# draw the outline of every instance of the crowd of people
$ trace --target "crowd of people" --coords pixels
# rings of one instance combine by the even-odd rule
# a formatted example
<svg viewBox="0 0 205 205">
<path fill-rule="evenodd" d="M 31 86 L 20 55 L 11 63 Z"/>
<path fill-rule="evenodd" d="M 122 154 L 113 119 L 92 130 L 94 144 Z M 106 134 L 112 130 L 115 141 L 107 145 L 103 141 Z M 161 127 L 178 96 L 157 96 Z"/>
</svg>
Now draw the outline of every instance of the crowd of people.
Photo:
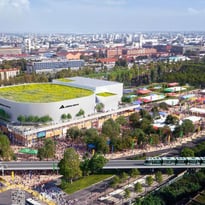
<svg viewBox="0 0 205 205">
<path fill-rule="evenodd" d="M 11 184 L 22 185 L 38 191 L 41 195 L 54 201 L 59 205 L 68 205 L 78 203 L 74 200 L 67 200 L 66 195 L 62 190 L 55 186 L 50 186 L 46 183 L 60 177 L 53 172 L 47 173 L 48 172 L 28 171 L 19 171 L 11 175 L 11 174 L 3 176 L 5 177 L 3 178 Z M 161 144 L 157 146 L 147 146 L 142 149 L 134 149 L 122 152 L 110 153 L 105 155 L 106 159 L 111 159 L 140 154 L 145 153 L 149 151 L 153 151 L 158 150 L 174 147 L 182 143 L 182 139 L 178 139 L 177 141 L 171 142 L 167 145 Z M 66 138 L 55 138 L 56 146 L 56 151 L 54 159 L 58 160 L 62 159 L 65 150 L 69 147 L 73 147 L 79 154 L 81 159 L 86 152 L 86 146 L 82 144 L 74 143 L 73 141 Z M 168 114 L 179 113 L 179 118 L 182 119 L 189 116 L 187 106 L 195 106 L 196 103 L 190 101 L 189 104 L 171 107 L 168 111 Z M 22 155 L 17 159 L 24 160 L 28 160 L 28 158 L 32 160 L 38 160 L 37 156 Z M 12 145 L 12 148 L 17 155 L 22 147 L 16 145 Z M 201 132 L 195 133 L 193 135 L 186 138 L 183 138 L 184 142 L 189 140 L 189 138 L 200 136 Z M 38 141 L 33 148 L 38 149 L 43 145 L 43 141 Z M 197 103 L 197 107 L 205 108 L 205 104 Z M 201 97 L 200 95 L 196 97 Z"/>
<path fill-rule="evenodd" d="M 36 188 L 33 188 L 37 191 L 44 197 L 55 202 L 56 204 L 61 205 L 71 205 L 77 202 L 78 201 L 77 199 L 73 200 L 68 200 L 67 194 L 65 193 L 53 183 L 51 182 L 34 187 Z"/>
<path fill-rule="evenodd" d="M 17 172 L 5 173 L 5 175 L 1 177 L 12 185 L 22 185 L 31 189 L 34 187 L 38 186 L 39 184 L 43 184 L 55 179 L 59 178 L 59 175 L 51 171 L 50 172 L 46 171 L 15 171 Z"/>
</svg>

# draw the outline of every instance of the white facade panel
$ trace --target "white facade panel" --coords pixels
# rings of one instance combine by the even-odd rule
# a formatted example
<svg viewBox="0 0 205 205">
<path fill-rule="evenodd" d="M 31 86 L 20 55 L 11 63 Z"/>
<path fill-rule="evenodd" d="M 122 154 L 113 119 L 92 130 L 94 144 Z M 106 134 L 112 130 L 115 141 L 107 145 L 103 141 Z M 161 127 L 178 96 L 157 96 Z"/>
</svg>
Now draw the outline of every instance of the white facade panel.
<svg viewBox="0 0 205 205">
<path fill-rule="evenodd" d="M 41 117 L 47 115 L 48 115 L 52 118 L 54 122 L 59 122 L 61 119 L 61 115 L 64 114 L 71 114 L 72 118 L 72 119 L 76 118 L 76 114 L 78 113 L 80 109 L 84 110 L 85 114 L 85 116 L 89 115 L 93 113 L 95 108 L 95 96 L 93 93 L 93 95 L 85 97 L 62 101 L 58 102 L 46 103 L 24 103 L 14 102 L 4 99 L 0 99 L 0 108 L 1 108 L 11 115 L 11 121 L 17 121 L 18 116 L 20 115 L 29 116 L 29 115 Z"/>
</svg>

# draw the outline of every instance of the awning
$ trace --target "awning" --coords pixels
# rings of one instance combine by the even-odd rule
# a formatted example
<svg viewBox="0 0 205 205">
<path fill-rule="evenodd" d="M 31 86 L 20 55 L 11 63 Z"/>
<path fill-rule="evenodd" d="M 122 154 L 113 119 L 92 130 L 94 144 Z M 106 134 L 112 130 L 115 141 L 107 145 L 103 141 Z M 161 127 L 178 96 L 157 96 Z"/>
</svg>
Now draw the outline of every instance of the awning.
<svg viewBox="0 0 205 205">
<path fill-rule="evenodd" d="M 23 148 L 19 150 L 19 153 L 28 154 L 30 154 L 37 155 L 38 151 L 38 150 L 27 148 Z"/>
</svg>

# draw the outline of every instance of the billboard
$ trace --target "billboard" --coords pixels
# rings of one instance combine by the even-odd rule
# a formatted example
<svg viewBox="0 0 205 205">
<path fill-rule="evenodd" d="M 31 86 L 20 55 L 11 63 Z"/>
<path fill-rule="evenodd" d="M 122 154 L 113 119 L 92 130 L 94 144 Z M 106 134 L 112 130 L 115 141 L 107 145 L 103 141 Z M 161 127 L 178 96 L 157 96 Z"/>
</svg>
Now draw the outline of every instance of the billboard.
<svg viewBox="0 0 205 205">
<path fill-rule="evenodd" d="M 42 138 L 46 136 L 46 131 L 42 131 L 37 133 L 37 138 Z"/>
</svg>

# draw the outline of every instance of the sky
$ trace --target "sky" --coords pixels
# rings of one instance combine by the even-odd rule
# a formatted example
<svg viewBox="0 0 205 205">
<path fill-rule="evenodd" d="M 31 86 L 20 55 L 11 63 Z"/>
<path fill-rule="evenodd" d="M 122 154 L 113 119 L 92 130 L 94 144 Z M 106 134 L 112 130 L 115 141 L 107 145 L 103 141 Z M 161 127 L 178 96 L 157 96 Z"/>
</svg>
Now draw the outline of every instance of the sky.
<svg viewBox="0 0 205 205">
<path fill-rule="evenodd" d="M 205 0 L 0 0 L 0 32 L 14 32 L 53 33 L 96 33 L 119 32 L 132 32 L 155 31 L 205 31 Z"/>
</svg>

